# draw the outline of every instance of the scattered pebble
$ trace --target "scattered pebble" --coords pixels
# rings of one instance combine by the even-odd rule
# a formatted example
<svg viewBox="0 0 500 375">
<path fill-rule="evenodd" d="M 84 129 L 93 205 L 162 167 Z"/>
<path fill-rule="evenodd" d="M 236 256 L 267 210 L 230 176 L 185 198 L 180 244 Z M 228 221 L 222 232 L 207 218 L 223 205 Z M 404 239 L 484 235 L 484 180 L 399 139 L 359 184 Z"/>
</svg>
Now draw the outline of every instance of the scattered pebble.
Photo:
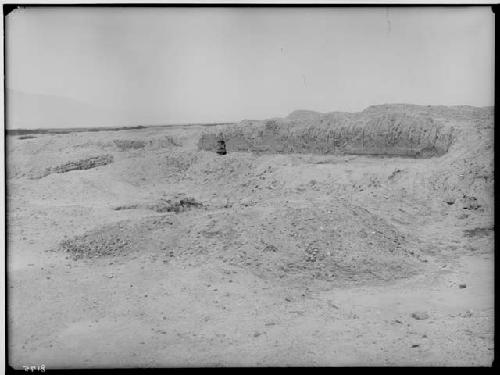
<svg viewBox="0 0 500 375">
<path fill-rule="evenodd" d="M 472 310 L 468 310 L 464 313 L 460 313 L 459 316 L 464 318 L 468 318 L 472 317 L 473 313 Z"/>
<path fill-rule="evenodd" d="M 411 317 L 417 320 L 425 320 L 429 318 L 429 315 L 425 312 L 413 312 L 411 315 Z"/>
<path fill-rule="evenodd" d="M 338 306 L 334 304 L 330 304 L 330 306 L 336 309 L 340 309 L 339 308 Z"/>
</svg>

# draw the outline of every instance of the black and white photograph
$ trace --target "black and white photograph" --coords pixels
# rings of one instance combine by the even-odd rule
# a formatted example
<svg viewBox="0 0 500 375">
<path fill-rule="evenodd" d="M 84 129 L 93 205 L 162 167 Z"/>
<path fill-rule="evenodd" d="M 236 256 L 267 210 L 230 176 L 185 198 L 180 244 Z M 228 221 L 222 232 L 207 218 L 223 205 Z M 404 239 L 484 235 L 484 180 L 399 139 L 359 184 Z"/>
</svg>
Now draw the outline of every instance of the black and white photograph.
<svg viewBox="0 0 500 375">
<path fill-rule="evenodd" d="M 494 163 L 495 5 L 417 5 L 239 4 L 3 4 L 4 72 L 6 368 L 40 373 L 52 370 L 211 367 L 335 367 L 494 366 Z"/>
</svg>

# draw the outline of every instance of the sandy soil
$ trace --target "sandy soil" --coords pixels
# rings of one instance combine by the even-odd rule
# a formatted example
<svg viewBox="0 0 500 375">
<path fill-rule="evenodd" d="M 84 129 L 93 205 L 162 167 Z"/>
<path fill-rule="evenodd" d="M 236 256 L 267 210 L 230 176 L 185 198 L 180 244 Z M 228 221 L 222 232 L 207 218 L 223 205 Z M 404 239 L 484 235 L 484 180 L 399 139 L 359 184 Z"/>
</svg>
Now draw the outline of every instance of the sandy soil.
<svg viewBox="0 0 500 375">
<path fill-rule="evenodd" d="M 469 171 L 490 161 L 488 157 L 467 159 L 473 166 L 461 162 L 463 144 L 440 158 L 416 159 L 323 155 L 260 155 L 241 152 L 222 156 L 195 149 L 202 129 L 151 129 L 38 136 L 32 139 L 9 138 L 8 161 L 8 287 L 9 363 L 16 368 L 43 364 L 48 368 L 199 366 L 477 365 L 490 366 L 494 357 L 493 240 L 493 194 L 486 187 L 475 205 L 455 185 L 443 188 L 442 178 Z M 47 168 L 106 154 L 113 155 L 113 163 L 89 169 L 46 174 Z M 185 198 L 201 204 L 169 210 Z M 117 147 L 115 140 L 144 140 L 143 147 L 121 142 Z M 82 249 L 88 249 L 88 256 L 77 256 Z"/>
</svg>

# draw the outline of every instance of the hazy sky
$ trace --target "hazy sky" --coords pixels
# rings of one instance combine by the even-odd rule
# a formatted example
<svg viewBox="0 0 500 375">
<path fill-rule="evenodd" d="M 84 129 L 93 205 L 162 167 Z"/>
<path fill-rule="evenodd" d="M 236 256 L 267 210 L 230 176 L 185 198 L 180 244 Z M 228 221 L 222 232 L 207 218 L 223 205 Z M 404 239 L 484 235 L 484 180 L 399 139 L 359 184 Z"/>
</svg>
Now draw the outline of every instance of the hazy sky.
<svg viewBox="0 0 500 375">
<path fill-rule="evenodd" d="M 97 107 L 111 110 L 117 123 L 137 122 L 150 123 L 210 122 L 285 116 L 296 108 L 322 111 L 359 111 L 372 104 L 397 103 L 493 106 L 494 68 L 494 15 L 488 7 L 376 8 L 96 8 L 30 8 L 16 10 L 7 17 L 7 88 L 30 93 L 68 97 Z M 96 124 L 101 120 L 96 112 Z"/>
</svg>

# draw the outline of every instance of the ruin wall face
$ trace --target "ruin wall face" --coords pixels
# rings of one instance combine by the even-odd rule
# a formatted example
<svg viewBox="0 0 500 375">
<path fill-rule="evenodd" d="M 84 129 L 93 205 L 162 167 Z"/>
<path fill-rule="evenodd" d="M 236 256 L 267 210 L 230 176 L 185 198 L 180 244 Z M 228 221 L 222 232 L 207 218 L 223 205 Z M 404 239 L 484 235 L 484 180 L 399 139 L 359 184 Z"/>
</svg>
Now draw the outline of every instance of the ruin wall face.
<svg viewBox="0 0 500 375">
<path fill-rule="evenodd" d="M 414 116 L 390 113 L 371 117 L 354 116 L 341 118 L 324 116 L 311 119 L 280 119 L 238 124 L 218 131 L 222 132 L 228 152 L 242 151 L 268 153 L 301 153 L 324 154 L 379 155 L 387 155 L 413 157 L 425 157 L 440 156 L 447 152 L 453 140 L 453 128 L 445 126 L 426 116 Z M 217 147 L 216 132 L 206 132 L 201 137 L 198 144 L 199 150 L 215 151 Z"/>
</svg>

